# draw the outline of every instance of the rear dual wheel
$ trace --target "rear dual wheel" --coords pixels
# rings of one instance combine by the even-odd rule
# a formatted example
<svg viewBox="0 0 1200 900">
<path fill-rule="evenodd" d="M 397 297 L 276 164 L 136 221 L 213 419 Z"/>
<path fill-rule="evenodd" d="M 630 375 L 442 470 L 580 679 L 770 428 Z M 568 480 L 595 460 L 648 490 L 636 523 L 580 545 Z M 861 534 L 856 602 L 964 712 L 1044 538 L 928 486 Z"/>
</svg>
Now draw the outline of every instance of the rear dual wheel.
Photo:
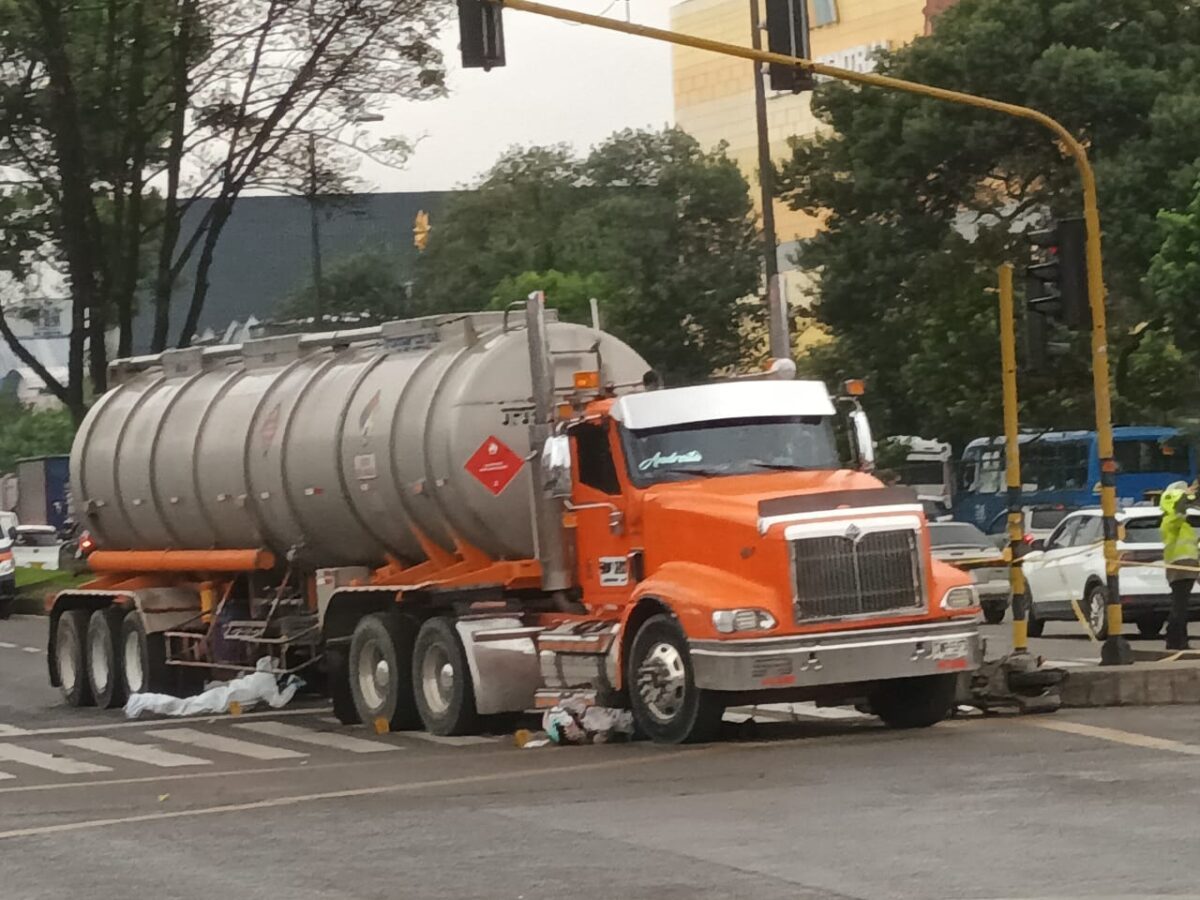
<svg viewBox="0 0 1200 900">
<path fill-rule="evenodd" d="M 121 649 L 121 627 L 126 612 L 121 606 L 111 606 L 92 612 L 88 620 L 87 633 L 87 679 L 96 705 L 102 708 L 112 708 L 122 705 L 126 697 L 123 660 Z"/>
<path fill-rule="evenodd" d="M 338 715 L 343 722 L 357 720 L 369 724 L 383 719 L 391 730 L 405 730 L 415 728 L 419 724 L 412 688 L 412 657 L 418 624 L 412 618 L 393 611 L 369 614 L 359 621 L 353 633 L 344 665 L 349 687 L 349 698 L 342 696 L 335 706 L 340 708 Z M 335 650 L 334 665 L 341 665 Z M 335 672 L 331 674 L 336 681 L 340 673 Z"/>
</svg>

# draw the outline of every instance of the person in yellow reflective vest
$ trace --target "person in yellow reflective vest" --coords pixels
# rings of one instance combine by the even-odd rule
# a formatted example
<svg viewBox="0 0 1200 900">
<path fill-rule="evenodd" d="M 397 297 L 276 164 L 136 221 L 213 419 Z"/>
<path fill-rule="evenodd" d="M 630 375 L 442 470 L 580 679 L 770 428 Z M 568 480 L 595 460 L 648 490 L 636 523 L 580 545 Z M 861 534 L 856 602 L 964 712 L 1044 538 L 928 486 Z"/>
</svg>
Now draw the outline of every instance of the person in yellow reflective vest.
<svg viewBox="0 0 1200 900">
<path fill-rule="evenodd" d="M 1199 538 L 1196 530 L 1187 518 L 1188 507 L 1197 503 L 1196 485 L 1189 486 L 1182 480 L 1168 486 L 1161 495 L 1159 504 L 1163 514 L 1160 531 L 1164 546 L 1163 559 L 1167 566 L 1167 577 L 1171 591 L 1171 604 L 1166 635 L 1166 648 L 1170 650 L 1188 650 L 1188 625 L 1190 598 L 1200 564 Z"/>
</svg>

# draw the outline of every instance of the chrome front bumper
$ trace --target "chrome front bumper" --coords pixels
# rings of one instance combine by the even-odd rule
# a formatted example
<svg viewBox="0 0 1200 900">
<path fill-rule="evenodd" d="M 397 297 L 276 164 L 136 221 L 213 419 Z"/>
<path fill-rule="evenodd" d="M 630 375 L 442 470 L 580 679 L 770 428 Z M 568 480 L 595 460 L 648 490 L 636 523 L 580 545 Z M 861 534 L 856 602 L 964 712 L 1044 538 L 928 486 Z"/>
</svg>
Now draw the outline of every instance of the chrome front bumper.
<svg viewBox="0 0 1200 900">
<path fill-rule="evenodd" d="M 980 636 L 973 622 L 962 620 L 895 627 L 863 629 L 796 636 L 719 641 L 703 640 L 688 643 L 698 688 L 720 691 L 748 691 L 856 683 L 970 671 L 979 667 L 983 656 Z"/>
</svg>

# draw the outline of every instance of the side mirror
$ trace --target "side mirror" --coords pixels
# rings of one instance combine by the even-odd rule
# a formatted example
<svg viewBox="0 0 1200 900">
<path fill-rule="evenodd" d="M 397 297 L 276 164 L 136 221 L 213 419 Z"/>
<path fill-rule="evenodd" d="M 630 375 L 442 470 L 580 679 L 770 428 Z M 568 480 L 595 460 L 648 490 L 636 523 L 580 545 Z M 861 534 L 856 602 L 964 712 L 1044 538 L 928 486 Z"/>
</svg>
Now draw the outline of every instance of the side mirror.
<svg viewBox="0 0 1200 900">
<path fill-rule="evenodd" d="M 860 408 L 856 407 L 849 414 L 849 419 L 859 466 L 861 470 L 869 472 L 874 470 L 876 461 L 874 440 L 867 414 Z"/>
<path fill-rule="evenodd" d="M 1030 550 L 1040 552 L 1045 551 L 1045 541 L 1042 539 L 1035 539 L 1030 545 Z"/>
<path fill-rule="evenodd" d="M 569 436 L 563 435 L 553 435 L 544 442 L 541 455 L 541 472 L 543 489 L 552 497 L 558 499 L 568 499 L 572 494 L 572 468 Z"/>
</svg>

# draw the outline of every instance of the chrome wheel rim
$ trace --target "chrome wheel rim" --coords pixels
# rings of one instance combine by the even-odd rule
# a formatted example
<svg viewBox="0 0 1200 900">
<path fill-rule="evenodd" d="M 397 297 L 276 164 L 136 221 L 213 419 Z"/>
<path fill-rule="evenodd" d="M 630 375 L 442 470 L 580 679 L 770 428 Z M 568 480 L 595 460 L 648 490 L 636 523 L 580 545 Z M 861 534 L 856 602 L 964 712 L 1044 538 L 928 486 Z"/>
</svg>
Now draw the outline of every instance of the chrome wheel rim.
<svg viewBox="0 0 1200 900">
<path fill-rule="evenodd" d="M 677 716 L 684 703 L 687 685 L 685 664 L 681 652 L 670 643 L 660 642 L 653 647 L 638 667 L 638 692 L 643 703 L 652 716 L 660 721 L 667 722 Z"/>
<path fill-rule="evenodd" d="M 123 655 L 126 684 L 130 693 L 141 693 L 145 688 L 145 680 L 140 641 L 137 633 L 132 631 L 124 638 Z"/>
<path fill-rule="evenodd" d="M 97 629 L 92 632 L 89 644 L 88 664 L 94 689 L 98 692 L 104 692 L 108 687 L 111 675 L 110 646 L 107 633 L 104 629 Z"/>
<path fill-rule="evenodd" d="M 378 643 L 373 640 L 366 643 L 359 655 L 357 670 L 357 676 L 360 693 L 369 708 L 374 711 L 382 708 L 390 691 L 390 665 Z"/>
<path fill-rule="evenodd" d="M 422 659 L 421 668 L 421 677 L 422 693 L 426 704 L 430 711 L 436 714 L 445 713 L 450 707 L 453 698 L 456 678 L 453 665 L 445 648 L 437 644 L 428 647 Z"/>
<path fill-rule="evenodd" d="M 1094 635 L 1098 635 L 1101 631 L 1105 620 L 1106 612 L 1105 597 L 1098 591 L 1092 593 L 1088 613 L 1089 624 Z"/>
</svg>

